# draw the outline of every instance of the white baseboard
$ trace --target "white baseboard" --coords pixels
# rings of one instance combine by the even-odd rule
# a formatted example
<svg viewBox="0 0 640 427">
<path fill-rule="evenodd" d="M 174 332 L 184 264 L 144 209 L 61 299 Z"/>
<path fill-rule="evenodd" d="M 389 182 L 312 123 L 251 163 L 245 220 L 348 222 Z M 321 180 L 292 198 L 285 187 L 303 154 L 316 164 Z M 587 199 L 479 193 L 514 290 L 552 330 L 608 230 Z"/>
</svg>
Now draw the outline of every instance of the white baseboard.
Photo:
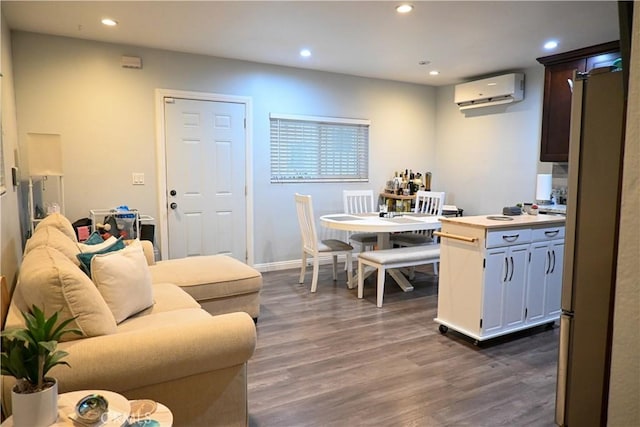
<svg viewBox="0 0 640 427">
<path fill-rule="evenodd" d="M 254 264 L 253 267 L 260 272 L 267 272 L 291 269 L 300 269 L 301 263 L 301 258 L 296 260 L 282 261 L 278 262 Z M 331 264 L 332 259 L 329 255 L 328 257 L 320 257 L 320 264 L 323 265 L 327 264 Z M 312 266 L 312 262 L 307 258 L 307 267 Z M 344 258 L 340 257 L 337 263 L 344 263 Z M 353 260 L 357 262 L 357 254 L 353 254 Z"/>
<path fill-rule="evenodd" d="M 285 261 L 269 263 L 254 264 L 253 267 L 260 272 L 266 272 L 283 270 L 292 269 L 299 269 L 301 264 L 301 260 L 293 260 L 289 261 Z"/>
</svg>

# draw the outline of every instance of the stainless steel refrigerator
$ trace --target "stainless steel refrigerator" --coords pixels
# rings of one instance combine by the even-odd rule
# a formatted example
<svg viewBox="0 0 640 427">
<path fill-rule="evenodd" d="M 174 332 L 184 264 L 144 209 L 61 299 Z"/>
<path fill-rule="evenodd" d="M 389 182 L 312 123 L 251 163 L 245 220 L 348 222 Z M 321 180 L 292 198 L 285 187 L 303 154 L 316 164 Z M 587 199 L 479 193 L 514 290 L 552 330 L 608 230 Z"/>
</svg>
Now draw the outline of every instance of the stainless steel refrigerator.
<svg viewBox="0 0 640 427">
<path fill-rule="evenodd" d="M 606 425 L 617 253 L 621 174 L 624 139 L 623 129 L 625 105 L 622 72 L 607 69 L 595 69 L 586 76 L 576 76 L 573 83 L 568 190 L 565 246 L 556 405 L 556 424 L 563 426 L 579 426 Z"/>
</svg>

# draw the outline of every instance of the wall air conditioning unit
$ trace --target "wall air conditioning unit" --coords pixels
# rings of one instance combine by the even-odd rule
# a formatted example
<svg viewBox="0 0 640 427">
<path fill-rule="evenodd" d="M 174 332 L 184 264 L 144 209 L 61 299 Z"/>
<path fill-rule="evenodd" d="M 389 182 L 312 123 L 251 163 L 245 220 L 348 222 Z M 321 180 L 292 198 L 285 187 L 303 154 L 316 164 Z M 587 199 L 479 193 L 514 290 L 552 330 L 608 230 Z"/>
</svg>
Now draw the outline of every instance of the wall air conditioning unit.
<svg viewBox="0 0 640 427">
<path fill-rule="evenodd" d="M 454 102 L 459 106 L 461 111 L 469 109 L 498 105 L 510 103 L 522 100 L 524 93 L 524 74 L 520 73 L 512 73 L 460 84 L 455 86 Z"/>
</svg>

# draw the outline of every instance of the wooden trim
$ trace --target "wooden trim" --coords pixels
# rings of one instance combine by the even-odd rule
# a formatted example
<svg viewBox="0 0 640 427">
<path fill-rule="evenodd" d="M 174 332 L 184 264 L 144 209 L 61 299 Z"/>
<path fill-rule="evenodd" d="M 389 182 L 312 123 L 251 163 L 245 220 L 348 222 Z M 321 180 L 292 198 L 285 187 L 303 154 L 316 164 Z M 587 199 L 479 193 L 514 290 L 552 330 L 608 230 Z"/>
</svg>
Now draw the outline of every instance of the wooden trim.
<svg viewBox="0 0 640 427">
<path fill-rule="evenodd" d="M 543 57 L 536 58 L 537 61 L 543 65 L 546 66 L 562 63 L 591 56 L 603 54 L 605 53 L 616 52 L 620 50 L 620 41 L 618 40 L 600 44 L 579 49 Z"/>
</svg>

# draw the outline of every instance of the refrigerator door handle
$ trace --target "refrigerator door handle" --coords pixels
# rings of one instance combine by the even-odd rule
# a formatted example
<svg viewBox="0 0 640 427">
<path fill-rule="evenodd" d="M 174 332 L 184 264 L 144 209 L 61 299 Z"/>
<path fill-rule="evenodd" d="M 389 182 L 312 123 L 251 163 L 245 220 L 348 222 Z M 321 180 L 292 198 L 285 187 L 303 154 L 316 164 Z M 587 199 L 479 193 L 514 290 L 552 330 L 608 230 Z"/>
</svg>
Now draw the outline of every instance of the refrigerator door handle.
<svg viewBox="0 0 640 427">
<path fill-rule="evenodd" d="M 573 314 L 564 312 L 560 317 L 560 334 L 559 341 L 558 364 L 557 376 L 556 395 L 556 406 L 555 421 L 558 426 L 566 426 L 565 414 L 567 393 L 567 376 L 569 357 L 569 341 L 571 325 Z"/>
</svg>

